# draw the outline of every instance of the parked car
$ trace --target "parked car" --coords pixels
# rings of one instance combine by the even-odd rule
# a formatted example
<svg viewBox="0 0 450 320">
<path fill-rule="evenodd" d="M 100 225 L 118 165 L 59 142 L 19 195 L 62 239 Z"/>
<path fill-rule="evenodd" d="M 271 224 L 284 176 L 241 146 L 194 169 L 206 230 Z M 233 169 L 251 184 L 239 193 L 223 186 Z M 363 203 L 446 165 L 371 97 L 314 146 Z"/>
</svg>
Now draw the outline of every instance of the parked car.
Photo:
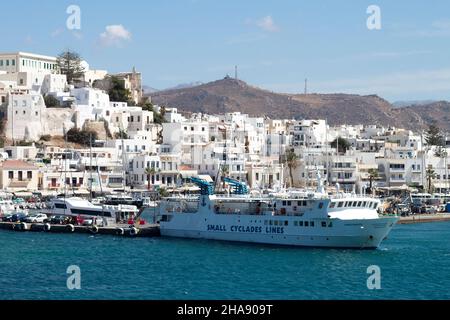
<svg viewBox="0 0 450 320">
<path fill-rule="evenodd" d="M 93 219 L 89 218 L 85 218 L 87 219 L 83 219 L 82 224 L 84 226 L 92 226 L 93 224 Z"/>
<path fill-rule="evenodd" d="M 71 218 L 67 216 L 59 215 L 54 215 L 50 217 L 49 222 L 52 224 L 68 224 L 70 222 Z"/>
<path fill-rule="evenodd" d="M 11 221 L 12 217 L 12 214 L 7 214 L 2 217 L 2 222 L 13 222 Z"/>
<path fill-rule="evenodd" d="M 3 222 L 24 222 L 28 216 L 24 213 L 18 213 L 14 214 L 11 214 L 5 215 L 2 219 Z"/>
<path fill-rule="evenodd" d="M 35 214 L 28 216 L 25 220 L 25 222 L 34 223 L 42 223 L 47 222 L 48 218 L 46 214 L 39 213 L 41 214 Z"/>
</svg>

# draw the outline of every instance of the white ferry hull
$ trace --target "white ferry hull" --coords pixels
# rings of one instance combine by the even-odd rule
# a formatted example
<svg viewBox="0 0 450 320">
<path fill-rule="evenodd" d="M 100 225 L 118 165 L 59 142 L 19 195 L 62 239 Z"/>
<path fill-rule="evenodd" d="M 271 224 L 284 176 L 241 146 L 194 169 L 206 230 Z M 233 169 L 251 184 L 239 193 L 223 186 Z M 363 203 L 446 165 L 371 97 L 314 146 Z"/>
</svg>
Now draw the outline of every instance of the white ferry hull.
<svg viewBox="0 0 450 320">
<path fill-rule="evenodd" d="M 280 219 L 288 222 L 288 226 L 276 227 L 264 225 L 265 216 L 257 218 L 245 216 L 225 217 L 216 217 L 213 224 L 206 219 L 198 219 L 198 217 L 191 217 L 187 214 L 174 217 L 181 220 L 168 223 L 161 222 L 161 235 L 171 237 L 218 240 L 255 243 L 293 246 L 316 247 L 351 248 L 364 249 L 377 248 L 386 237 L 398 219 L 393 217 L 375 219 L 353 220 L 349 221 L 336 219 L 332 219 L 328 221 L 320 220 L 314 221 L 314 227 L 301 227 L 292 225 L 296 219 Z M 323 221 L 327 224 L 331 222 L 333 227 L 322 227 Z M 273 232 L 275 230 L 281 233 Z"/>
</svg>

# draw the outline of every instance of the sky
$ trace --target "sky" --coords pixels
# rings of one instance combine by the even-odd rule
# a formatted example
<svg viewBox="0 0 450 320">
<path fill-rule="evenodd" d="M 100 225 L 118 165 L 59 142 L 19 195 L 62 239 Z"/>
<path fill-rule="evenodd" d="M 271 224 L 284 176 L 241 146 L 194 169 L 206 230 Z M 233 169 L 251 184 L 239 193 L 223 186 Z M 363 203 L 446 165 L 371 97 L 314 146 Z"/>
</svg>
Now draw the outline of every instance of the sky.
<svg viewBox="0 0 450 320">
<path fill-rule="evenodd" d="M 334 93 L 377 94 L 391 102 L 401 100 L 450 100 L 450 0 L 425 1 L 411 0 L 358 0 L 334 1 L 330 0 L 300 1 L 229 0 L 225 1 L 205 0 L 150 0 L 106 1 L 24 0 L 2 2 L 0 13 L 0 52 L 24 51 L 54 56 L 67 49 L 76 51 L 90 64 L 91 69 L 105 69 L 112 73 L 132 70 L 133 65 L 143 74 L 143 84 L 159 89 L 197 81 L 208 82 L 223 78 L 227 74 L 234 76 L 234 66 L 238 65 L 238 77 L 250 84 L 278 92 L 304 92 L 304 80 L 308 78 L 308 93 Z M 367 22 L 373 18 L 373 11 L 367 12 L 370 5 L 376 5 L 380 10 L 380 29 L 368 29 Z M 67 10 L 72 4 L 80 8 L 80 29 Z M 72 22 L 70 30 L 67 26 L 68 18 Z"/>
</svg>

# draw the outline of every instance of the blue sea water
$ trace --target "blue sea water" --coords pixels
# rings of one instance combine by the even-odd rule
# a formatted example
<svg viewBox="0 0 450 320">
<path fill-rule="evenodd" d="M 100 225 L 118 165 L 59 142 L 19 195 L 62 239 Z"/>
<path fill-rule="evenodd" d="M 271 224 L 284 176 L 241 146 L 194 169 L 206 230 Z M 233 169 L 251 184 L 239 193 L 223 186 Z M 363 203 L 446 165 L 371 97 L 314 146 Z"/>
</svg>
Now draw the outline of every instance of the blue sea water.
<svg viewBox="0 0 450 320">
<path fill-rule="evenodd" d="M 240 244 L 202 240 L 191 240 L 160 238 L 122 238 L 103 235 L 24 233 L 0 230 L 0 299 L 450 299 L 450 222 L 441 222 L 409 225 L 397 225 L 378 250 L 305 249 Z M 69 265 L 78 265 L 81 270 L 81 290 L 69 290 L 66 285 L 67 277 L 66 271 Z M 367 289 L 367 266 L 378 265 L 381 271 L 381 290 L 371 290 Z"/>
</svg>

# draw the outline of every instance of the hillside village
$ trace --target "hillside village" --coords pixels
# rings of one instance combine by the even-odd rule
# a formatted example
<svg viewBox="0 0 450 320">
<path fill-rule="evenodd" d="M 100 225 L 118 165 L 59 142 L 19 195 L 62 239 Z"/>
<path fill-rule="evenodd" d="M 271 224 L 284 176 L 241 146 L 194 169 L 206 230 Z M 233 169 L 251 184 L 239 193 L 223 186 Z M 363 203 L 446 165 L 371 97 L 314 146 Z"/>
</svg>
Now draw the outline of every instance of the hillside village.
<svg viewBox="0 0 450 320">
<path fill-rule="evenodd" d="M 450 138 L 433 126 L 425 133 L 388 126 L 369 124 L 331 126 L 326 119 L 277 119 L 276 111 L 271 117 L 250 115 L 239 112 L 226 112 L 222 114 L 183 113 L 181 108 L 152 104 L 151 98 L 142 96 L 142 75 L 133 68 L 130 72 L 111 74 L 106 70 L 91 69 L 86 61 L 81 62 L 82 67 L 76 76 L 65 74 L 60 67 L 61 58 L 21 52 L 0 54 L 0 111 L 3 146 L 0 151 L 0 189 L 22 195 L 70 192 L 79 195 L 127 189 L 140 190 L 189 190 L 187 180 L 193 176 L 214 182 L 220 190 L 224 176 L 246 182 L 253 189 L 275 189 L 283 187 L 315 187 L 318 176 L 326 186 L 359 193 L 413 190 L 445 193 L 450 191 L 448 153 Z"/>
</svg>

